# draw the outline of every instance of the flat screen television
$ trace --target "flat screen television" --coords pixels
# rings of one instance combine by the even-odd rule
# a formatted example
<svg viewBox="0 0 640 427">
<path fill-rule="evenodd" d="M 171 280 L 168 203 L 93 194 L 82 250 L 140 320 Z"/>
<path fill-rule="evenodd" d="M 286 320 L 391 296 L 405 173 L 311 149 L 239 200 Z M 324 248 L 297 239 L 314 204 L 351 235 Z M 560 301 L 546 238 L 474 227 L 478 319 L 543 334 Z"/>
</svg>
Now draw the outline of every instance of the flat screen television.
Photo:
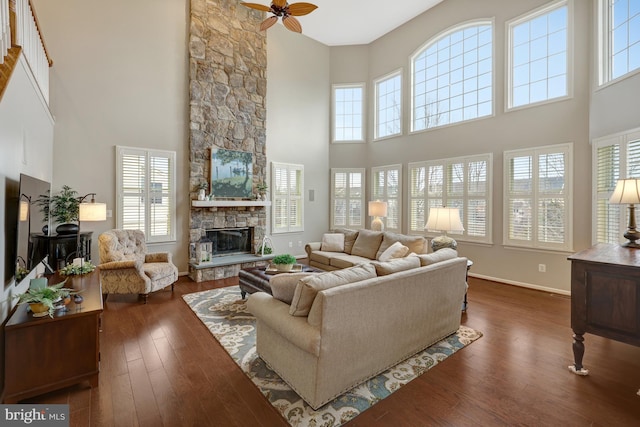
<svg viewBox="0 0 640 427">
<path fill-rule="evenodd" d="M 42 200 L 47 200 L 50 193 L 51 186 L 49 182 L 38 179 L 22 173 L 20 177 L 17 209 L 16 246 L 15 281 L 16 285 L 34 268 L 49 255 L 44 251 L 34 251 L 31 236 L 34 234 L 39 234 L 48 233 L 48 218 L 43 209 Z"/>
</svg>

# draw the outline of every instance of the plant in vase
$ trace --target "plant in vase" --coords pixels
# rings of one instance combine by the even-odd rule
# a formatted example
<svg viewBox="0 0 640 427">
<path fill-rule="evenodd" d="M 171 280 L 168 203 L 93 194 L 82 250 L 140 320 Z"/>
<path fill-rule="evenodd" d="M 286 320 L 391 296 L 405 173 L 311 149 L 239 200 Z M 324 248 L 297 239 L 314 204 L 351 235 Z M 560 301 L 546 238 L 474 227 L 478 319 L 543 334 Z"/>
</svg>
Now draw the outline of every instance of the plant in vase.
<svg viewBox="0 0 640 427">
<path fill-rule="evenodd" d="M 290 271 L 297 261 L 295 257 L 289 254 L 283 254 L 277 255 L 272 259 L 272 262 L 275 266 L 278 271 Z"/>
<path fill-rule="evenodd" d="M 42 317 L 48 314 L 51 318 L 56 309 L 64 306 L 68 299 L 79 292 L 73 289 L 63 287 L 67 279 L 55 285 L 38 288 L 30 288 L 24 293 L 13 296 L 18 299 L 18 304 L 29 304 L 34 317 Z"/>
<path fill-rule="evenodd" d="M 205 182 L 203 182 L 198 185 L 198 199 L 199 201 L 203 201 L 206 200 L 207 196 L 206 197 L 206 192 L 208 188 L 208 184 Z"/>
<path fill-rule="evenodd" d="M 256 188 L 260 197 L 261 200 L 266 200 L 266 192 L 268 189 L 268 187 L 266 183 L 263 182 L 265 181 L 262 181 L 256 185 Z"/>
<path fill-rule="evenodd" d="M 78 232 L 78 224 L 77 226 L 79 207 L 79 198 L 77 192 L 67 185 L 63 185 L 62 189 L 57 193 L 53 195 L 48 194 L 40 196 L 36 202 L 44 216 L 44 222 L 47 222 L 51 217 L 58 225 L 55 231 L 59 234 L 74 234 Z"/>
</svg>

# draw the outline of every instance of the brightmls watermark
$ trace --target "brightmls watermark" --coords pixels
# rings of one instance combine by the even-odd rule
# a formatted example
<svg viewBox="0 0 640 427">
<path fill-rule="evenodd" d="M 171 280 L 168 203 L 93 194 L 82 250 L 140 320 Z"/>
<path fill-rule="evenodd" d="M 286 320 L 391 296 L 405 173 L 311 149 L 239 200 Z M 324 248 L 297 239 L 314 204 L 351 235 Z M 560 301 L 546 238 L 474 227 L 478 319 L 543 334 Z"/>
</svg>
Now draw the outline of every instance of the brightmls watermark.
<svg viewBox="0 0 640 427">
<path fill-rule="evenodd" d="M 5 404 L 0 406 L 0 425 L 4 427 L 17 426 L 60 427 L 69 427 L 69 405 L 63 404 L 42 405 L 40 404 Z"/>
</svg>

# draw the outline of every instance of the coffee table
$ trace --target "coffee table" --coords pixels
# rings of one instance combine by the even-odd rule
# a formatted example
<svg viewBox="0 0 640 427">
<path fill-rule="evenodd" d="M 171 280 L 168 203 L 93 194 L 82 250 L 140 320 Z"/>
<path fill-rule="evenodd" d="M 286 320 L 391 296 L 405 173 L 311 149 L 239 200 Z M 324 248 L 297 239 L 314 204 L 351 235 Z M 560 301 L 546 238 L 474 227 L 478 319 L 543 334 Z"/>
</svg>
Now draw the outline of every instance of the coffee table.
<svg viewBox="0 0 640 427">
<path fill-rule="evenodd" d="M 269 274 L 265 272 L 267 267 L 262 266 L 260 267 L 254 267 L 242 269 L 239 272 L 239 284 L 242 299 L 244 299 L 247 293 L 249 294 L 260 291 L 266 292 L 272 295 L 271 287 L 269 283 L 272 277 L 277 274 L 290 274 L 286 272 Z M 306 265 L 301 265 L 302 270 L 297 270 L 297 272 L 322 272 L 326 271 Z"/>
</svg>

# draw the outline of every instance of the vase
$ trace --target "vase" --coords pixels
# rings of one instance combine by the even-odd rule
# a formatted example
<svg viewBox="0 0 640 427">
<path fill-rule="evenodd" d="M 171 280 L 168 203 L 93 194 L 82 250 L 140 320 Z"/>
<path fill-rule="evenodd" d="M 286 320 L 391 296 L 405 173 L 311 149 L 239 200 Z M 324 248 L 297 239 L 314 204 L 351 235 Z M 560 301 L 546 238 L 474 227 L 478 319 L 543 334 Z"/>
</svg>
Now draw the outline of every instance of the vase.
<svg viewBox="0 0 640 427">
<path fill-rule="evenodd" d="M 61 224 L 56 227 L 56 233 L 60 235 L 77 234 L 79 230 L 79 228 L 78 224 L 68 223 L 64 223 L 66 224 Z"/>
<path fill-rule="evenodd" d="M 198 193 L 198 200 L 200 201 L 204 201 L 206 198 L 205 190 L 204 189 L 200 189 Z"/>
<path fill-rule="evenodd" d="M 33 314 L 33 317 L 43 317 L 49 314 L 49 309 L 45 304 L 41 303 L 29 303 L 29 306 Z"/>
<path fill-rule="evenodd" d="M 282 272 L 286 272 L 291 270 L 294 264 L 275 264 L 277 270 Z"/>
</svg>

